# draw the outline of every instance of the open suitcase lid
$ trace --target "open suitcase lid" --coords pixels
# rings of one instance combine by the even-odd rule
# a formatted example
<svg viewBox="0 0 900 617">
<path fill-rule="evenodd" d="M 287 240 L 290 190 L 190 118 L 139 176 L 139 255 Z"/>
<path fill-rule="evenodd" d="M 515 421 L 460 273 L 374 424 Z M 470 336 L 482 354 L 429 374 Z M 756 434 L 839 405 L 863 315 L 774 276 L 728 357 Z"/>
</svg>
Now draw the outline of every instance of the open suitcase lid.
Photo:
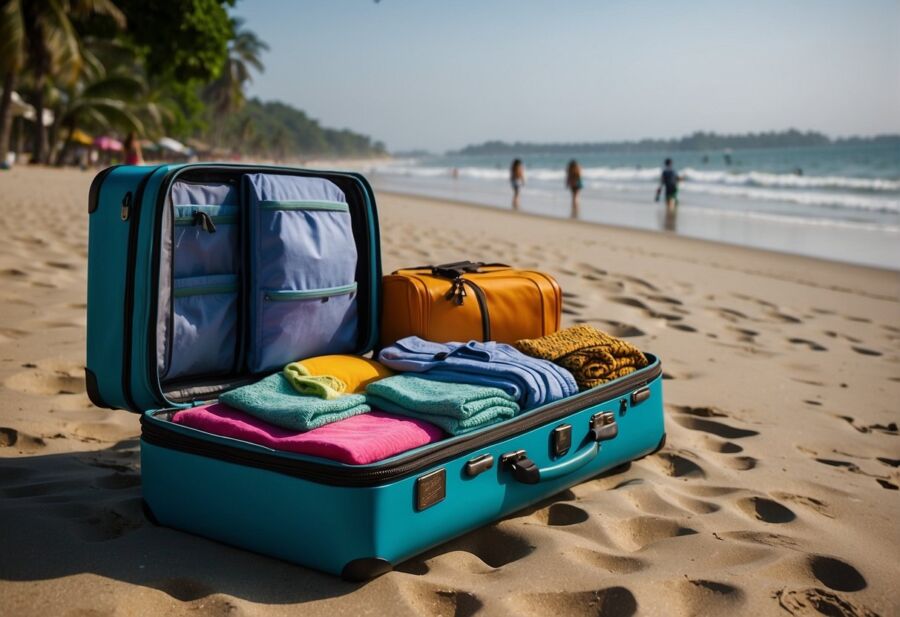
<svg viewBox="0 0 900 617">
<path fill-rule="evenodd" d="M 313 170 L 257 165 L 196 163 L 152 167 L 117 166 L 100 172 L 92 184 L 89 195 L 89 212 L 115 210 L 123 221 L 128 221 L 128 256 L 125 268 L 124 303 L 115 307 L 124 310 L 123 332 L 113 333 L 122 337 L 122 397 L 127 409 L 137 412 L 163 408 L 192 405 L 215 398 L 223 391 L 254 380 L 280 369 L 269 367 L 257 374 L 247 370 L 244 354 L 235 371 L 206 376 L 195 375 L 163 380 L 160 374 L 160 331 L 166 329 L 159 311 L 173 295 L 173 280 L 166 273 L 173 250 L 166 242 L 174 233 L 175 208 L 171 190 L 176 182 L 212 183 L 231 182 L 241 186 L 242 178 L 252 173 L 325 179 L 337 186 L 346 198 L 357 255 L 355 288 L 359 326 L 354 353 L 363 354 L 372 350 L 378 341 L 381 271 L 379 232 L 374 192 L 363 176 L 353 172 Z M 247 248 L 246 231 L 241 231 L 244 254 L 240 258 L 239 296 L 248 296 L 248 262 L 253 256 Z M 117 360 L 100 344 L 92 345 L 89 336 L 88 367 Z M 239 339 L 247 340 L 246 298 L 241 298 Z M 244 222 L 249 218 L 246 196 L 242 195 L 236 209 Z M 102 402 L 93 372 L 87 371 L 87 390 L 97 392 L 97 401 Z M 89 327 L 98 330 L 104 326 L 100 309 L 92 320 L 89 310 Z M 123 194 L 123 187 L 134 187 Z"/>
</svg>

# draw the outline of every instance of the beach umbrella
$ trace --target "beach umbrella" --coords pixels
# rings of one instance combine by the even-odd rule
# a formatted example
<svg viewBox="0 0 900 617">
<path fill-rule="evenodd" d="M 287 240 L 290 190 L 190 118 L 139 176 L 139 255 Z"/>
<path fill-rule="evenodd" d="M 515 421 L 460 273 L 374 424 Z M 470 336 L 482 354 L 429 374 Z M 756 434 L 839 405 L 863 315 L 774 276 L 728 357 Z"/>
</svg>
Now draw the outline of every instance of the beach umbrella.
<svg viewBox="0 0 900 617">
<path fill-rule="evenodd" d="M 94 139 L 83 131 L 79 129 L 75 129 L 71 135 L 71 141 L 82 145 L 89 146 L 94 143 Z"/>
<path fill-rule="evenodd" d="M 32 105 L 25 103 L 21 96 L 17 92 L 13 91 L 11 94 L 10 107 L 12 116 L 24 116 L 30 113 L 32 120 L 35 112 Z"/>
<path fill-rule="evenodd" d="M 180 154 L 189 154 L 190 151 L 188 147 L 174 139 L 167 137 L 163 137 L 158 140 L 157 144 L 162 148 Z"/>
<path fill-rule="evenodd" d="M 207 144 L 195 138 L 187 139 L 187 145 L 195 151 L 200 152 L 207 152 L 211 151 L 211 147 Z"/>
<path fill-rule="evenodd" d="M 109 136 L 102 136 L 94 139 L 93 143 L 99 150 L 108 151 L 122 151 L 123 147 L 123 143 L 114 138 Z"/>
<path fill-rule="evenodd" d="M 31 105 L 26 103 L 16 91 L 11 92 L 11 108 L 13 117 L 20 116 L 27 120 L 34 122 L 36 118 L 36 113 L 35 108 Z M 43 111 L 42 122 L 44 126 L 52 126 L 55 117 L 53 111 L 45 108 Z"/>
</svg>

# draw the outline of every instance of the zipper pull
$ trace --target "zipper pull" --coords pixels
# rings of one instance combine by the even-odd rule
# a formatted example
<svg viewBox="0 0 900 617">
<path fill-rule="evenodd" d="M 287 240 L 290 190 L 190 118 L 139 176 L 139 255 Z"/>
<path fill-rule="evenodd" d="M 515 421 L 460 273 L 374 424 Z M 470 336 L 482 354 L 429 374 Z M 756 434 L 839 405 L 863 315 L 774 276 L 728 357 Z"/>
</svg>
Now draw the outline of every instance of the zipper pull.
<svg viewBox="0 0 900 617">
<path fill-rule="evenodd" d="M 216 233 L 216 228 L 211 218 L 207 213 L 200 211 L 194 211 L 193 216 L 193 224 L 201 226 L 203 230 L 209 233 Z"/>
</svg>

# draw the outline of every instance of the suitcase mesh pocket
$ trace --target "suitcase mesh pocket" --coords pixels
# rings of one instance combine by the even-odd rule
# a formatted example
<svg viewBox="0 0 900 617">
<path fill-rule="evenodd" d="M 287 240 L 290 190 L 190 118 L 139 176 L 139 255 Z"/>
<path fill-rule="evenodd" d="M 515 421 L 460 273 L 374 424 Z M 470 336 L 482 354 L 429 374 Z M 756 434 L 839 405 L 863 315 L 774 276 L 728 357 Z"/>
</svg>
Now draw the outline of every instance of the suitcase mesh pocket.
<svg viewBox="0 0 900 617">
<path fill-rule="evenodd" d="M 252 345 L 257 351 L 256 362 L 262 367 L 279 367 L 299 358 L 351 351 L 356 343 L 358 316 L 356 298 L 356 283 L 345 286 L 325 289 L 294 291 L 288 290 L 262 291 L 259 306 L 259 318 L 256 323 L 255 339 Z"/>
<path fill-rule="evenodd" d="M 202 375 L 228 372 L 234 369 L 237 340 L 237 315 L 238 283 L 236 275 L 217 275 L 176 279 L 173 293 L 172 336 L 169 345 L 168 368 L 164 376 L 168 379 L 189 375 Z"/>
</svg>

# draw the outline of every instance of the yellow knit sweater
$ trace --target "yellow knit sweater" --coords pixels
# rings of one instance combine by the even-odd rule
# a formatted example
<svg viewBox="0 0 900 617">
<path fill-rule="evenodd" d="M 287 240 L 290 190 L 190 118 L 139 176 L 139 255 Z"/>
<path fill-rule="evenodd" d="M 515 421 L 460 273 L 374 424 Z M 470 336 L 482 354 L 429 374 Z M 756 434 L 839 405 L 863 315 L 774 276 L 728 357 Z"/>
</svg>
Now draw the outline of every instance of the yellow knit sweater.
<svg viewBox="0 0 900 617">
<path fill-rule="evenodd" d="M 648 361 L 638 349 L 626 341 L 619 339 L 588 325 L 577 325 L 540 338 L 519 340 L 515 343 L 515 347 L 528 355 L 552 361 L 570 371 L 581 389 L 586 389 L 619 378 L 647 365 Z"/>
</svg>

